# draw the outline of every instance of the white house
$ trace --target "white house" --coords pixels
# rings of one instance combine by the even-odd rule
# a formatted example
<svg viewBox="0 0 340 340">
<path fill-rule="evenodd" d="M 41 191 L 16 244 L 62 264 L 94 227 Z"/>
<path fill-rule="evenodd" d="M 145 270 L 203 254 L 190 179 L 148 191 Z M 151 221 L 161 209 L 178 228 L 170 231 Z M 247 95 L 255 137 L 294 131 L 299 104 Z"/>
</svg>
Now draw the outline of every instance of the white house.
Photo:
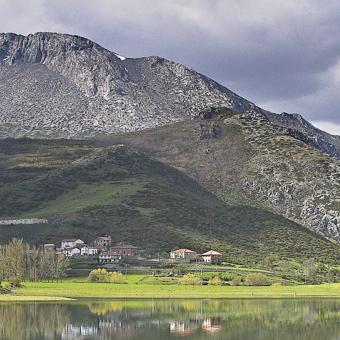
<svg viewBox="0 0 340 340">
<path fill-rule="evenodd" d="M 220 264 L 222 261 L 223 255 L 217 251 L 211 250 L 207 252 L 202 254 L 203 260 L 204 262 L 209 263 L 216 264 Z"/>
<path fill-rule="evenodd" d="M 94 240 L 94 245 L 99 247 L 102 248 L 109 248 L 111 245 L 112 241 L 111 236 L 107 235 L 105 236 L 103 236 L 97 237 L 95 241 Z"/>
<path fill-rule="evenodd" d="M 81 254 L 81 250 L 79 248 L 73 247 L 75 248 L 69 248 L 63 249 L 63 252 L 66 257 L 70 257 L 79 256 Z"/>
<path fill-rule="evenodd" d="M 43 250 L 48 251 L 46 250 L 51 251 L 55 251 L 56 249 L 56 248 L 55 244 L 49 243 L 48 244 L 44 244 L 43 246 Z"/>
<path fill-rule="evenodd" d="M 81 256 L 94 256 L 98 254 L 99 250 L 99 248 L 97 247 L 84 245 L 80 247 L 81 252 Z"/>
<path fill-rule="evenodd" d="M 80 247 L 80 255 L 83 256 L 88 256 L 88 246 L 86 245 L 84 245 Z"/>
<path fill-rule="evenodd" d="M 63 239 L 61 243 L 61 247 L 62 249 L 69 248 L 73 248 L 77 246 L 83 245 L 84 243 L 85 242 L 79 239 Z"/>
<path fill-rule="evenodd" d="M 121 259 L 122 257 L 123 256 L 117 253 L 112 251 L 107 251 L 109 252 L 103 252 L 99 254 L 99 262 L 102 263 L 110 263 L 119 262 Z"/>
<path fill-rule="evenodd" d="M 195 260 L 197 257 L 197 252 L 193 251 L 194 250 L 187 249 L 183 248 L 185 249 L 178 249 L 170 252 L 170 257 L 171 259 L 180 260 L 184 262 L 189 262 Z"/>
</svg>

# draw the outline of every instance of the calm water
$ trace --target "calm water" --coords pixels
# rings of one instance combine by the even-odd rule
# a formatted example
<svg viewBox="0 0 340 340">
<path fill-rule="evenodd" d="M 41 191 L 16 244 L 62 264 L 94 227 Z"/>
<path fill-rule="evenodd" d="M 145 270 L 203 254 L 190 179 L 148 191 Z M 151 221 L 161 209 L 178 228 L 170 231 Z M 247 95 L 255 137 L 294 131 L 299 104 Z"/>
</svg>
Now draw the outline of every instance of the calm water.
<svg viewBox="0 0 340 340">
<path fill-rule="evenodd" d="M 0 339 L 73 339 L 140 339 L 144 340 L 163 339 L 252 339 L 278 339 L 283 340 L 300 339 L 333 339 L 340 339 L 340 301 L 324 300 L 178 300 L 174 301 L 94 301 L 63 303 L 0 303 Z"/>
</svg>

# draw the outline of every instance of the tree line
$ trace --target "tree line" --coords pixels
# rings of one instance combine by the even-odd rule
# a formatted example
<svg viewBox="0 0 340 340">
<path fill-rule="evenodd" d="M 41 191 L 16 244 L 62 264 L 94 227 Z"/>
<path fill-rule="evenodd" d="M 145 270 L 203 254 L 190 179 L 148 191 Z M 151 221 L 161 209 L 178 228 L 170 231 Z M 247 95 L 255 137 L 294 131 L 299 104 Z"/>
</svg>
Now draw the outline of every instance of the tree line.
<svg viewBox="0 0 340 340">
<path fill-rule="evenodd" d="M 69 266 L 68 261 L 64 254 L 55 252 L 54 250 L 39 248 L 32 246 L 20 239 L 13 238 L 10 243 L 0 246 L 0 283 L 3 281 L 8 281 L 13 286 L 17 286 L 24 281 L 31 281 L 35 282 L 40 281 L 57 281 L 65 276 L 66 270 Z"/>
</svg>

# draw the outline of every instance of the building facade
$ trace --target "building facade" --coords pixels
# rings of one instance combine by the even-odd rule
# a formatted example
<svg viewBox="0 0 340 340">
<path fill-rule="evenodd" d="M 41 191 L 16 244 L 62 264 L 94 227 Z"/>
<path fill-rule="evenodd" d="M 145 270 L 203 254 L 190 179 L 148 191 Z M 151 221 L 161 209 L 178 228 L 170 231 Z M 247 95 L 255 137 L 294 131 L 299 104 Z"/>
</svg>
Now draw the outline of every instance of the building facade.
<svg viewBox="0 0 340 340">
<path fill-rule="evenodd" d="M 170 258 L 174 260 L 179 260 L 185 262 L 189 262 L 193 261 L 197 259 L 197 252 L 194 251 L 189 249 L 183 248 L 182 249 L 178 249 L 170 252 Z"/>
<path fill-rule="evenodd" d="M 220 264 L 222 261 L 223 255 L 217 251 L 211 250 L 207 252 L 202 254 L 203 261 L 206 263 L 216 264 Z"/>
<path fill-rule="evenodd" d="M 81 250 L 79 248 L 73 247 L 75 248 L 67 248 L 63 249 L 63 254 L 67 257 L 71 257 L 80 256 L 81 254 Z"/>
<path fill-rule="evenodd" d="M 95 241 L 94 240 L 94 245 L 101 248 L 109 248 L 111 246 L 112 242 L 111 236 L 105 235 L 107 236 L 103 236 L 97 237 Z"/>
<path fill-rule="evenodd" d="M 122 256 L 121 255 L 116 253 L 117 252 L 110 251 L 106 251 L 108 252 L 101 252 L 99 255 L 99 262 L 102 263 L 118 263 L 122 258 Z"/>
<path fill-rule="evenodd" d="M 109 250 L 123 257 L 134 257 L 138 255 L 138 252 L 139 248 L 135 246 L 128 244 L 124 242 L 119 242 L 121 243 L 117 243 L 114 247 L 109 248 L 111 249 Z"/>
<path fill-rule="evenodd" d="M 64 249 L 69 248 L 73 248 L 77 246 L 80 246 L 84 244 L 84 241 L 83 241 L 79 239 L 63 239 L 61 243 L 61 248 Z"/>
</svg>

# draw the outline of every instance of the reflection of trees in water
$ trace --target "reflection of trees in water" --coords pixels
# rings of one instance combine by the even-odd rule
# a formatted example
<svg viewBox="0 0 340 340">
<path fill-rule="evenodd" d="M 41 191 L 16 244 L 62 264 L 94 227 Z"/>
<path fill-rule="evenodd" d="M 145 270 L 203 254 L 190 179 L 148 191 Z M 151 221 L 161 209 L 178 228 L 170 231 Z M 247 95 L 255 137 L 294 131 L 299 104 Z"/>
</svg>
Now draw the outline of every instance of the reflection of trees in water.
<svg viewBox="0 0 340 340">
<path fill-rule="evenodd" d="M 38 338 L 45 339 L 54 339 L 55 334 L 61 334 L 66 323 L 70 316 L 66 306 L 54 304 L 28 303 L 7 303 L 5 304 L 0 304 L 0 338 L 3 339 L 19 340 L 26 339 L 34 339 Z"/>
<path fill-rule="evenodd" d="M 156 326 L 171 334 L 195 334 L 195 338 L 202 334 L 222 333 L 225 339 L 244 338 L 250 337 L 254 339 L 263 338 L 269 338 L 293 330 L 290 339 L 299 339 L 295 334 L 310 334 L 305 338 L 316 339 L 313 334 L 318 334 L 319 338 L 327 336 L 329 331 L 332 336 L 338 335 L 336 328 L 340 310 L 340 302 L 325 300 L 278 300 L 200 300 L 146 301 L 141 302 L 131 301 L 119 301 L 109 302 L 101 306 L 90 306 L 91 310 L 103 316 L 116 318 L 111 327 L 111 334 L 124 334 L 124 329 L 129 330 L 130 337 L 134 334 L 133 329 L 138 329 L 137 333 Z M 253 330 L 261 330 L 261 336 L 257 333 Z M 106 325 L 111 324 L 107 318 Z M 327 321 L 328 327 L 323 323 Z"/>
<path fill-rule="evenodd" d="M 339 334 L 338 322 L 340 315 L 340 301 L 322 300 L 190 300 L 145 301 L 100 301 L 89 303 L 84 302 L 58 303 L 17 303 L 13 304 L 5 303 L 0 304 L 0 339 L 85 339 L 109 339 L 113 338 L 132 339 L 144 338 L 150 340 L 162 338 L 166 339 L 183 335 L 189 335 L 191 339 L 208 339 L 210 335 L 218 334 L 218 338 L 229 339 L 269 339 L 281 337 L 292 339 L 310 339 L 337 338 Z"/>
</svg>

